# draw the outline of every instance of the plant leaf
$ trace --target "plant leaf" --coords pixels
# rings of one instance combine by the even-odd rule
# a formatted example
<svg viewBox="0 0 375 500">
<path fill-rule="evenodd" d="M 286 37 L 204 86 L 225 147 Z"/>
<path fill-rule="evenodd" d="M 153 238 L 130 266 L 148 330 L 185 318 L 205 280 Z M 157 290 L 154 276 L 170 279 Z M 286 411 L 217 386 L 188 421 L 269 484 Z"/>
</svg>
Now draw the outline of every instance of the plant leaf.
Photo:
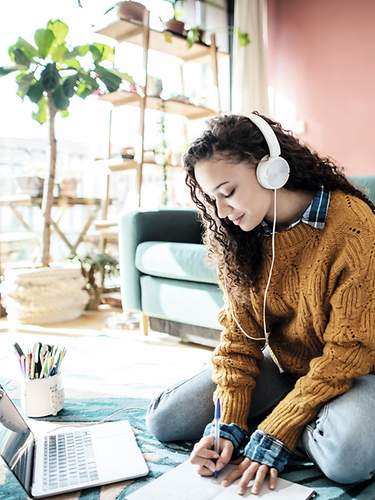
<svg viewBox="0 0 375 500">
<path fill-rule="evenodd" d="M 110 70 L 99 65 L 95 65 L 95 70 L 98 76 L 102 81 L 107 88 L 109 92 L 113 92 L 117 90 L 119 87 L 121 83 L 122 79 L 116 74 Z"/>
<path fill-rule="evenodd" d="M 19 70 L 19 68 L 15 66 L 11 67 L 4 67 L 0 66 L 0 77 L 3 76 L 4 76 L 12 72 Z"/>
<path fill-rule="evenodd" d="M 237 30 L 237 36 L 239 44 L 242 47 L 246 46 L 250 43 L 250 39 L 247 32 L 242 32 L 239 30 Z"/>
<path fill-rule="evenodd" d="M 56 45 L 54 44 L 50 52 L 52 59 L 56 62 L 63 62 L 65 63 L 64 59 L 66 54 L 68 51 L 67 47 L 66 47 L 65 43 L 60 43 L 62 44 Z"/>
<path fill-rule="evenodd" d="M 199 41 L 200 39 L 200 28 L 196 27 L 193 27 L 189 29 L 187 35 L 187 43 L 189 48 L 191 48 L 193 44 Z"/>
<path fill-rule="evenodd" d="M 62 85 L 64 93 L 67 97 L 72 97 L 75 93 L 78 87 L 79 76 L 80 75 L 76 74 L 67 77 L 64 79 Z"/>
<path fill-rule="evenodd" d="M 59 110 L 64 110 L 68 108 L 70 103 L 69 99 L 66 96 L 63 89 L 62 85 L 58 85 L 52 93 L 52 98 L 56 108 Z"/>
<path fill-rule="evenodd" d="M 52 45 L 55 40 L 55 36 L 53 32 L 49 29 L 37 29 L 34 35 L 34 39 L 36 44 L 38 48 L 38 52 L 40 57 L 45 58 L 49 52 Z"/>
<path fill-rule="evenodd" d="M 67 118 L 69 116 L 69 112 L 66 110 L 60 110 L 59 112 L 62 118 Z"/>
<path fill-rule="evenodd" d="M 88 53 L 89 49 L 89 44 L 83 44 L 85 45 L 75 46 L 70 52 L 69 50 L 65 56 L 67 59 L 74 58 L 77 56 L 84 56 Z"/>
<path fill-rule="evenodd" d="M 18 66 L 19 65 L 20 65 L 24 67 L 29 68 L 31 61 L 23 51 L 23 50 L 16 47 L 15 47 L 13 52 L 14 56 L 14 60 Z"/>
<path fill-rule="evenodd" d="M 125 80 L 129 82 L 130 83 L 135 83 L 134 78 L 128 73 L 124 73 L 117 70 L 113 68 L 111 68 L 110 71 L 114 74 L 118 76 L 121 80 Z"/>
<path fill-rule="evenodd" d="M 81 98 L 84 99 L 93 93 L 93 90 L 83 82 L 81 81 L 79 84 L 76 94 Z"/>
<path fill-rule="evenodd" d="M 59 83 L 60 79 L 60 76 L 56 68 L 56 64 L 54 63 L 48 63 L 43 71 L 42 71 L 40 80 L 45 91 L 51 91 L 55 89 Z"/>
<path fill-rule="evenodd" d="M 114 49 L 108 45 L 100 43 L 89 44 L 89 49 L 93 55 L 94 61 L 96 63 L 106 60 L 113 62 L 114 58 Z"/>
<path fill-rule="evenodd" d="M 24 39 L 21 37 L 19 37 L 15 45 L 15 47 L 16 47 L 22 50 L 25 55 L 31 60 L 32 59 L 38 55 L 38 50 L 32 45 Z"/>
<path fill-rule="evenodd" d="M 166 43 L 172 43 L 173 39 L 173 37 L 172 33 L 168 31 L 164 31 L 164 38 Z"/>
<path fill-rule="evenodd" d="M 101 53 L 98 47 L 94 46 L 96 45 L 91 44 L 89 47 L 89 49 L 93 57 L 93 59 L 95 63 L 100 61 L 101 59 Z"/>
<path fill-rule="evenodd" d="M 81 66 L 80 62 L 76 59 L 64 59 L 63 63 L 67 66 L 69 67 L 77 70 L 81 69 Z"/>
<path fill-rule="evenodd" d="M 94 92 L 99 88 L 99 86 L 98 82 L 87 73 L 86 73 L 82 71 L 79 73 L 80 79 L 80 83 L 77 90 L 76 94 L 81 98 L 84 99 L 90 95 Z"/>
<path fill-rule="evenodd" d="M 41 98 L 38 104 L 38 108 L 37 112 L 32 112 L 32 118 L 42 124 L 46 122 L 48 117 L 48 110 L 47 99 L 44 97 Z"/>
<path fill-rule="evenodd" d="M 19 73 L 16 78 L 18 85 L 17 95 L 18 95 L 23 98 L 27 93 L 32 84 L 35 80 L 34 75 L 33 73 Z"/>
<path fill-rule="evenodd" d="M 60 20 L 58 19 L 53 21 L 51 20 L 48 22 L 47 27 L 54 35 L 57 44 L 63 44 L 69 31 L 69 26 Z"/>
<path fill-rule="evenodd" d="M 30 100 L 35 103 L 39 103 L 39 102 L 43 95 L 44 90 L 40 82 L 38 81 L 37 81 L 29 87 L 26 93 L 27 97 L 29 97 Z"/>
<path fill-rule="evenodd" d="M 93 91 L 97 90 L 99 87 L 99 86 L 98 82 L 87 73 L 82 71 L 78 74 L 80 75 L 80 80 L 84 82 L 86 86 L 92 90 Z"/>
</svg>

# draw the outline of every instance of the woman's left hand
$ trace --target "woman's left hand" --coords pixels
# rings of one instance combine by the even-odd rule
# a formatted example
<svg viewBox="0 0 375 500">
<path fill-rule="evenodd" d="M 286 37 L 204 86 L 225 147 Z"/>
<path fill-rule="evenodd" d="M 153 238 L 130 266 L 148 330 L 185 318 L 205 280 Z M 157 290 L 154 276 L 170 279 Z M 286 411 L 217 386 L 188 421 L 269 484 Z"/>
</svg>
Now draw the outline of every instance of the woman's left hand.
<svg viewBox="0 0 375 500">
<path fill-rule="evenodd" d="M 248 488 L 248 483 L 253 479 L 255 479 L 254 484 L 252 486 L 251 493 L 256 494 L 260 492 L 265 479 L 269 476 L 269 489 L 275 489 L 277 483 L 278 473 L 277 468 L 272 468 L 267 465 L 252 461 L 248 458 L 244 458 L 235 468 L 235 469 L 224 478 L 222 482 L 222 486 L 229 486 L 234 481 L 240 477 L 242 477 L 239 483 L 238 495 L 244 495 Z"/>
</svg>

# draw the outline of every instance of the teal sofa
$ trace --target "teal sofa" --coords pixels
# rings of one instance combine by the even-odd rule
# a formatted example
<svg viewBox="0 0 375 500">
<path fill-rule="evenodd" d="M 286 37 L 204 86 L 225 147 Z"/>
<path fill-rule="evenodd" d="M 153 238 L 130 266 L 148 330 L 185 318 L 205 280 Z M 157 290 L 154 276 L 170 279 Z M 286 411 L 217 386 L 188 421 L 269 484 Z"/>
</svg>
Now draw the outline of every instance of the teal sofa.
<svg viewBox="0 0 375 500">
<path fill-rule="evenodd" d="M 146 334 L 148 324 L 154 330 L 177 336 L 186 341 L 196 342 L 210 346 L 215 346 L 219 340 L 220 328 L 217 319 L 218 310 L 223 306 L 223 295 L 217 284 L 215 269 L 207 258 L 207 249 L 202 245 L 201 234 L 201 226 L 194 209 L 169 209 L 147 210 L 138 210 L 122 214 L 119 225 L 119 247 L 122 303 L 124 310 L 141 311 L 143 315 L 143 326 Z M 354 183 L 367 189 L 371 200 L 375 203 L 375 176 L 359 177 L 351 177 Z"/>
</svg>

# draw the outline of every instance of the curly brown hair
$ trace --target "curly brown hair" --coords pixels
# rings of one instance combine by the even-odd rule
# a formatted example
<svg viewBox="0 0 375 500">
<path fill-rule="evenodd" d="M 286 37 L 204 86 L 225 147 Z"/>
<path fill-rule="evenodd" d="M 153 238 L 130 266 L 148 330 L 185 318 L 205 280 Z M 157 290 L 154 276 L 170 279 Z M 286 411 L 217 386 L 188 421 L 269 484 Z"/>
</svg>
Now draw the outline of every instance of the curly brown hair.
<svg viewBox="0 0 375 500">
<path fill-rule="evenodd" d="M 269 151 L 265 138 L 259 129 L 248 117 L 239 115 L 225 115 L 211 119 L 206 130 L 192 143 L 184 156 L 184 166 L 186 173 L 185 182 L 190 190 L 191 197 L 197 208 L 203 227 L 203 241 L 208 247 L 210 258 L 215 262 L 219 281 L 222 287 L 240 302 L 245 303 L 249 287 L 259 292 L 258 285 L 264 252 L 262 246 L 263 239 L 260 225 L 247 233 L 231 223 L 228 218 L 223 219 L 219 218 L 215 202 L 203 192 L 195 178 L 195 166 L 199 161 L 214 158 L 227 159 L 232 163 L 248 162 L 250 167 L 256 165 Z M 284 188 L 291 191 L 301 189 L 313 193 L 320 189 L 322 185 L 330 191 L 338 190 L 356 196 L 368 204 L 375 214 L 375 206 L 364 193 L 353 185 L 343 174 L 343 168 L 338 166 L 328 157 L 322 158 L 297 139 L 290 131 L 284 130 L 280 124 L 256 112 L 272 127 L 280 144 L 282 157 L 288 161 L 290 168 L 290 176 Z"/>
</svg>

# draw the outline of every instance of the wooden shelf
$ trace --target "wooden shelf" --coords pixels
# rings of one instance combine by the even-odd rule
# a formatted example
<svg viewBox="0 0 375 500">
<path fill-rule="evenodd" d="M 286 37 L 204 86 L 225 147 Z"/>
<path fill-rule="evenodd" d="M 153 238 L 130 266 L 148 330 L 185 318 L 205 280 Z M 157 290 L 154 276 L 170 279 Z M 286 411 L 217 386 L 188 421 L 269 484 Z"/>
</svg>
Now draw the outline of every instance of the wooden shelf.
<svg viewBox="0 0 375 500">
<path fill-rule="evenodd" d="M 202 106 L 195 105 L 189 102 L 172 99 L 166 99 L 164 100 L 159 97 L 151 96 L 147 96 L 146 108 L 184 116 L 189 119 L 197 119 L 209 117 L 218 114 L 215 110 Z M 98 98 L 104 101 L 109 102 L 115 106 L 125 105 L 140 106 L 142 97 L 135 93 L 124 90 L 118 90 L 118 91 L 106 94 Z"/>
<path fill-rule="evenodd" d="M 102 166 L 107 168 L 112 172 L 116 172 L 136 169 L 139 165 L 137 161 L 133 160 L 125 160 L 121 161 L 120 159 L 112 159 L 108 160 L 96 160 L 95 163 L 98 166 L 102 167 Z"/>
<path fill-rule="evenodd" d="M 202 42 L 195 42 L 190 49 L 187 45 L 187 41 L 185 36 L 175 34 L 168 31 L 168 35 L 171 39 L 171 42 L 166 41 L 165 32 L 161 32 L 150 28 L 149 48 L 155 50 L 175 56 L 185 61 L 191 60 L 210 55 L 210 46 Z M 142 34 L 143 26 L 133 22 L 117 19 L 101 27 L 96 27 L 95 32 L 102 35 L 107 36 L 119 42 L 125 41 L 131 43 L 141 46 L 143 45 L 142 38 Z M 226 52 L 218 51 L 218 56 L 228 56 Z"/>
<path fill-rule="evenodd" d="M 37 241 L 37 237 L 38 236 L 33 233 L 29 232 L 3 232 L 5 233 L 0 233 L 0 247 L 2 243 L 3 244 L 11 244 L 19 242 L 36 241 Z"/>
<path fill-rule="evenodd" d="M 99 230 L 105 229 L 117 226 L 118 224 L 118 222 L 116 221 L 104 220 L 95 220 L 94 223 L 95 228 L 96 228 Z"/>
<path fill-rule="evenodd" d="M 104 239 L 108 241 L 110 243 L 117 243 L 118 241 L 118 231 L 117 227 L 112 228 L 107 228 L 98 230 L 88 234 L 84 237 L 84 241 L 96 244 L 101 240 L 99 239 Z"/>
</svg>

